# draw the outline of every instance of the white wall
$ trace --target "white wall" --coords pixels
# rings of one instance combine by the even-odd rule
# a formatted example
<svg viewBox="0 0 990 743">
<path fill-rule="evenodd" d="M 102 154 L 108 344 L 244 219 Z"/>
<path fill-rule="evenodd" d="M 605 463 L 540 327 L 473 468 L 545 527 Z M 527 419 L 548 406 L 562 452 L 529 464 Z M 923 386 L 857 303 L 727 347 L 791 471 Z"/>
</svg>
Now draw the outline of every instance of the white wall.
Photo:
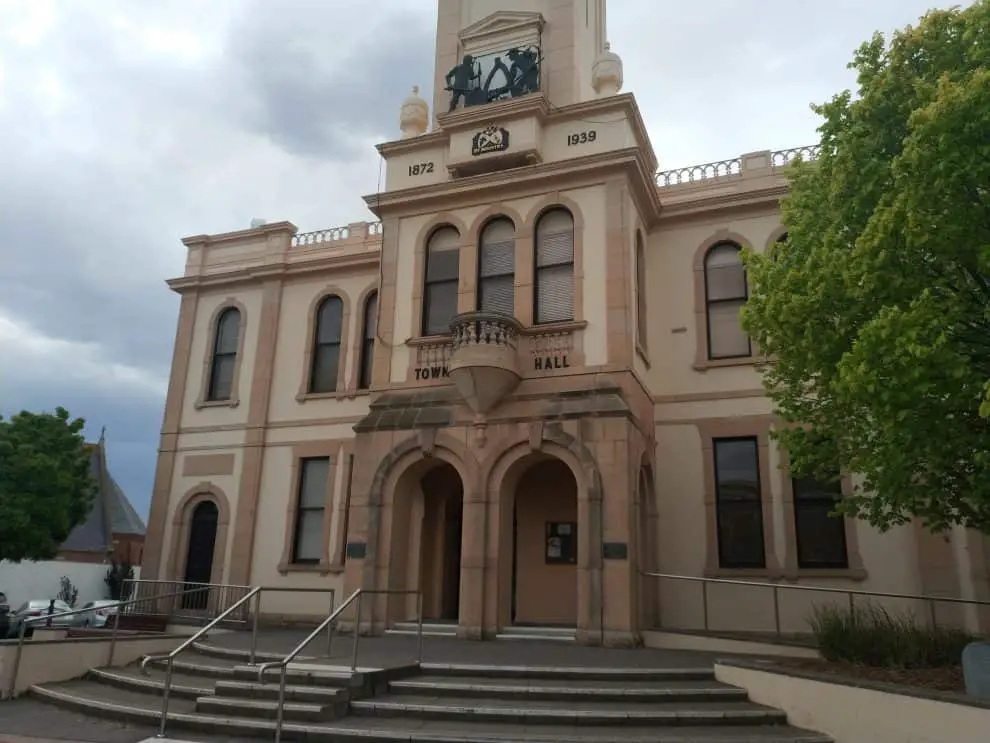
<svg viewBox="0 0 990 743">
<path fill-rule="evenodd" d="M 82 563 L 65 561 L 51 561 L 14 563 L 3 560 L 0 564 L 0 592 L 5 593 L 12 611 L 27 600 L 56 598 L 60 590 L 60 577 L 67 576 L 78 590 L 77 609 L 86 602 L 110 597 L 108 588 L 104 580 L 109 564 Z M 140 567 L 134 566 L 135 578 L 140 578 Z"/>
</svg>

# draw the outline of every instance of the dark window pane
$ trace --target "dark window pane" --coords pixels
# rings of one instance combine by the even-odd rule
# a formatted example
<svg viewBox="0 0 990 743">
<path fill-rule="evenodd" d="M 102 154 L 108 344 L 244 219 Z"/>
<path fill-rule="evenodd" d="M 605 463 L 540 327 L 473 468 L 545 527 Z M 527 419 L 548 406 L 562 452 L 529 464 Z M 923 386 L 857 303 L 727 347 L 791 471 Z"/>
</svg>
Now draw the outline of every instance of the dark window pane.
<svg viewBox="0 0 990 743">
<path fill-rule="evenodd" d="M 715 303 L 708 305 L 709 357 L 713 359 L 738 357 L 750 355 L 751 349 L 750 338 L 742 326 L 740 320 L 740 311 L 745 301 L 740 300 Z"/>
<path fill-rule="evenodd" d="M 294 552 L 294 562 L 298 563 L 319 562 L 322 554 L 324 509 L 306 509 L 299 512 L 297 518 Z"/>
<path fill-rule="evenodd" d="M 536 267 L 573 263 L 573 236 L 574 228 L 573 219 L 570 213 L 563 209 L 555 209 L 546 213 L 541 217 L 536 229 Z"/>
<path fill-rule="evenodd" d="M 365 304 L 364 327 L 364 339 L 374 339 L 376 334 L 378 301 L 378 294 L 375 292 L 370 295 Z"/>
<path fill-rule="evenodd" d="M 433 282 L 458 279 L 459 274 L 459 266 L 460 254 L 457 248 L 439 251 L 430 251 L 427 258 L 426 281 Z"/>
<path fill-rule="evenodd" d="M 327 482 L 330 466 L 330 458 L 309 458 L 301 461 L 299 508 L 323 508 L 325 504 L 325 498 L 327 487 Z"/>
<path fill-rule="evenodd" d="M 330 469 L 330 459 L 326 457 L 304 459 L 300 461 L 300 477 L 295 530 L 293 546 L 293 562 L 319 562 L 323 556 L 323 526 Z"/>
<path fill-rule="evenodd" d="M 359 384 L 359 389 L 369 389 L 371 385 L 373 369 L 374 339 L 365 339 L 362 346 L 361 365 Z"/>
<path fill-rule="evenodd" d="M 803 568 L 846 568 L 848 564 L 844 518 L 829 515 L 835 507 L 834 499 L 812 501 L 795 502 L 795 524 L 797 535 L 798 565 Z"/>
<path fill-rule="evenodd" d="M 450 323 L 457 313 L 458 285 L 456 281 L 434 284 L 427 284 L 424 299 L 426 307 L 424 332 L 428 335 L 436 335 L 450 333 Z"/>
<path fill-rule="evenodd" d="M 232 391 L 232 385 L 236 360 L 236 354 L 216 354 L 213 359 L 208 396 L 209 401 L 221 401 L 230 399 Z"/>
<path fill-rule="evenodd" d="M 764 531 L 759 463 L 758 444 L 756 437 L 755 438 L 719 439 L 713 442 L 715 469 L 718 546 L 719 561 L 722 567 L 737 568 L 765 568 Z"/>
<path fill-rule="evenodd" d="M 240 311 L 234 308 L 229 308 L 223 312 L 218 319 L 216 336 L 214 348 L 215 353 L 224 354 L 236 354 L 238 350 L 240 327 Z"/>
<path fill-rule="evenodd" d="M 314 351 L 313 367 L 311 379 L 310 391 L 316 393 L 334 392 L 337 387 L 339 352 L 340 348 L 338 344 L 318 344 Z"/>
<path fill-rule="evenodd" d="M 337 296 L 329 296 L 321 303 L 318 313 L 316 343 L 339 343 L 341 339 L 342 321 L 342 301 Z"/>
</svg>

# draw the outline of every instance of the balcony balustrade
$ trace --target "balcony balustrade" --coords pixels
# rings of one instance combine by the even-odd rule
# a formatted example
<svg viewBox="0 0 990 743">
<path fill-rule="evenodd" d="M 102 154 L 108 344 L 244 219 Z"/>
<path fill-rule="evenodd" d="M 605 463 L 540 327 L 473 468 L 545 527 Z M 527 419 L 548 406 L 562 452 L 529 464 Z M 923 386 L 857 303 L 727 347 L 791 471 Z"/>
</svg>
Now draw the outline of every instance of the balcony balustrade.
<svg viewBox="0 0 990 743">
<path fill-rule="evenodd" d="M 521 376 L 518 364 L 518 348 L 521 326 L 515 318 L 498 312 L 478 311 L 459 314 L 451 323 L 452 344 L 449 365 L 449 376 L 466 402 L 476 414 L 482 415 L 489 411 L 518 385 Z"/>
</svg>

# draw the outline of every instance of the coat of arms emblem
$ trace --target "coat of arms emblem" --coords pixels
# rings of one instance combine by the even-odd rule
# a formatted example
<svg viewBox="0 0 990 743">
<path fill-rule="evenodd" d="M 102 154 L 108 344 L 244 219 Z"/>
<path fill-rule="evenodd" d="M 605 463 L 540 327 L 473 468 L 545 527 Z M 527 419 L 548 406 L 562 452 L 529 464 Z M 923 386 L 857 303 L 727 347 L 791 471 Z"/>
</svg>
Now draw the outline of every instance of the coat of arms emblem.
<svg viewBox="0 0 990 743">
<path fill-rule="evenodd" d="M 503 151 L 507 149 L 509 145 L 509 132 L 503 128 L 492 124 L 473 136 L 472 143 L 472 156 L 478 156 L 484 154 Z"/>
</svg>

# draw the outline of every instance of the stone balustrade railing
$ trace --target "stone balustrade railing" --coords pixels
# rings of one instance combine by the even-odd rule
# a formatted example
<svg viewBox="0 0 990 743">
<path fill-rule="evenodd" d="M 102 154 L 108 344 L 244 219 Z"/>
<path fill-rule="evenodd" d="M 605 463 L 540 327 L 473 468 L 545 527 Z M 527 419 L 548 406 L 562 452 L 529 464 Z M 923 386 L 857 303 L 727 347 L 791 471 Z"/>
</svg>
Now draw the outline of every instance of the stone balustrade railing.
<svg viewBox="0 0 990 743">
<path fill-rule="evenodd" d="M 452 351 L 468 346 L 491 345 L 509 348 L 516 351 L 521 327 L 517 320 L 510 316 L 495 312 L 478 311 L 458 314 L 451 323 Z"/>
<path fill-rule="evenodd" d="M 364 226 L 366 236 L 380 236 L 382 232 L 382 222 L 368 222 L 328 228 L 304 233 L 298 233 L 292 237 L 291 243 L 293 247 L 320 245 L 343 241 L 356 237 L 357 229 Z"/>
<path fill-rule="evenodd" d="M 658 172 L 656 178 L 657 186 L 666 187 L 687 183 L 702 181 L 720 177 L 740 175 L 742 171 L 742 157 L 690 166 L 683 168 Z M 816 159 L 820 149 L 818 145 L 805 146 L 770 152 L 770 161 L 773 168 L 784 167 L 800 155 L 804 160 Z"/>
</svg>

